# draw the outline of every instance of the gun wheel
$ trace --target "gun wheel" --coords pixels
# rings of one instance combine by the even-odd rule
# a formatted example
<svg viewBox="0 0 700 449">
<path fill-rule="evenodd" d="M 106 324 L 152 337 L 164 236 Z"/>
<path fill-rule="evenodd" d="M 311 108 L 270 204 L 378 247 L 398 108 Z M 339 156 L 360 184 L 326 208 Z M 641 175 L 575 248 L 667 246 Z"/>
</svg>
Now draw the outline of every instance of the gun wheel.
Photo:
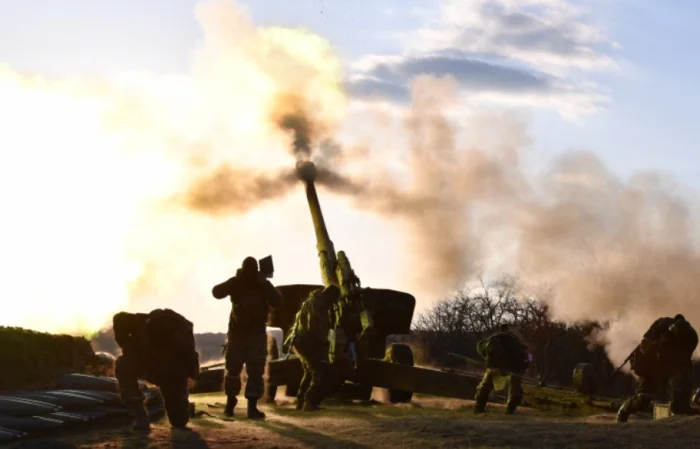
<svg viewBox="0 0 700 449">
<path fill-rule="evenodd" d="M 597 387 L 594 366 L 588 363 L 580 363 L 575 366 L 573 374 L 573 387 L 579 392 L 586 395 L 592 395 L 597 393 Z"/>
<path fill-rule="evenodd" d="M 414 357 L 411 349 L 409 345 L 398 343 L 393 343 L 387 349 L 385 355 L 385 360 L 389 362 L 409 366 L 414 366 Z M 392 389 L 388 389 L 390 403 L 411 403 L 413 393 L 410 391 L 405 391 Z"/>
</svg>

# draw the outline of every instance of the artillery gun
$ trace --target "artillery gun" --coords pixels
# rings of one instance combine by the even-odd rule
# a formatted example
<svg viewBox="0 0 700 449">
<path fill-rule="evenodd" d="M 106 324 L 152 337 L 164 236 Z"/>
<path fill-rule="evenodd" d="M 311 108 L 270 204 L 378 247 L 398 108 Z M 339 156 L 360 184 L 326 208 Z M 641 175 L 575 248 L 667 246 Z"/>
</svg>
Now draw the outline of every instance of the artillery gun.
<svg viewBox="0 0 700 449">
<path fill-rule="evenodd" d="M 285 341 L 289 335 L 301 305 L 311 292 L 334 283 L 341 288 L 341 300 L 335 314 L 336 324 L 349 321 L 350 325 L 336 326 L 331 336 L 331 357 L 343 356 L 354 362 L 351 370 L 344 373 L 344 383 L 336 394 L 344 399 L 370 400 L 373 386 L 388 389 L 390 402 L 410 402 L 414 393 L 462 399 L 473 399 L 480 379 L 479 375 L 451 370 L 415 367 L 411 347 L 396 343 L 387 345 L 388 336 L 409 334 L 415 306 L 415 298 L 409 293 L 392 290 L 362 287 L 344 251 L 336 252 L 328 233 L 314 183 L 316 170 L 312 163 L 306 162 L 297 167 L 299 176 L 303 181 L 316 237 L 322 284 L 298 284 L 277 286 L 283 297 L 282 304 L 271 312 L 267 325 L 271 328 L 281 329 Z M 613 411 L 622 403 L 610 398 L 595 397 L 588 364 L 579 364 L 574 373 L 574 388 L 547 387 L 525 380 L 525 405 L 550 407 L 552 403 L 574 408 L 582 405 Z M 270 345 L 270 358 L 265 389 L 266 401 L 274 401 L 278 387 L 286 387 L 285 396 L 295 397 L 304 374 L 299 358 L 281 355 L 278 345 Z M 215 365 L 203 368 L 195 391 L 202 392 L 220 391 L 223 379 L 223 369 Z"/>
<path fill-rule="evenodd" d="M 314 183 L 316 172 L 314 164 L 308 161 L 297 165 L 298 174 L 304 183 L 306 195 L 315 232 L 322 281 L 324 285 L 286 285 L 278 287 L 284 299 L 282 305 L 272 312 L 268 325 L 282 329 L 286 340 L 290 332 L 297 312 L 303 302 L 313 290 L 332 284 L 339 285 L 341 292 L 341 298 L 334 311 L 335 321 L 330 337 L 331 357 L 345 357 L 352 362 L 352 369 L 348 372 L 340 393 L 344 398 L 369 400 L 373 385 L 367 374 L 377 362 L 385 360 L 389 363 L 414 366 L 413 354 L 409 346 L 402 344 L 387 345 L 388 335 L 409 334 L 415 306 L 415 298 L 408 293 L 386 289 L 363 288 L 344 251 L 336 251 L 329 236 Z M 302 375 L 302 369 L 298 358 L 272 360 L 269 364 L 268 389 L 269 395 L 274 395 L 277 386 L 286 384 L 286 395 L 295 397 Z M 389 393 L 394 402 L 410 401 L 413 392 L 390 388 Z"/>
</svg>

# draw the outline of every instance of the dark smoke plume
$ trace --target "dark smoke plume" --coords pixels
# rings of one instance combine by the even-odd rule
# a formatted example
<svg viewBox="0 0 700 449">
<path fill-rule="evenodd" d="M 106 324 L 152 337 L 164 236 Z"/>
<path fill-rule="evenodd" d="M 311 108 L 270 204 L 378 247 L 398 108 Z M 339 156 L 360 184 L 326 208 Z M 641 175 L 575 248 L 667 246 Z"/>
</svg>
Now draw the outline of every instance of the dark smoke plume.
<svg viewBox="0 0 700 449">
<path fill-rule="evenodd" d="M 183 203 L 188 207 L 195 210 L 213 215 L 222 214 L 243 213 L 259 205 L 263 202 L 281 198 L 288 193 L 297 180 L 294 170 L 286 170 L 276 173 L 266 173 L 252 172 L 248 170 L 234 168 L 227 164 L 220 166 L 211 173 L 194 181 L 183 198 Z"/>
<path fill-rule="evenodd" d="M 290 132 L 293 136 L 292 151 L 297 160 L 309 160 L 312 152 L 312 140 L 320 133 L 319 124 L 311 121 L 306 101 L 302 96 L 292 93 L 282 93 L 276 97 L 273 106 L 271 118 L 273 123 L 278 126 L 281 130 Z"/>
</svg>

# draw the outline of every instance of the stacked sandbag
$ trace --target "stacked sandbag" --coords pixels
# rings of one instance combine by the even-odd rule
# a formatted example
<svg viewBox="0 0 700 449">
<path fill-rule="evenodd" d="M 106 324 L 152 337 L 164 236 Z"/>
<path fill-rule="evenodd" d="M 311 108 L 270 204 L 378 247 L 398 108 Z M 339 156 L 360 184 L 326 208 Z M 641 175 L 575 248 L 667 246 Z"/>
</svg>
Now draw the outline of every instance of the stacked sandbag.
<svg viewBox="0 0 700 449">
<path fill-rule="evenodd" d="M 29 436 L 33 436 L 57 429 L 79 426 L 112 418 L 129 417 L 132 412 L 121 404 L 118 382 L 115 378 L 80 374 L 67 374 L 59 379 L 56 389 L 39 391 L 18 392 L 0 395 L 0 443 L 9 442 Z M 151 388 L 144 382 L 139 383 L 144 393 L 149 414 L 152 420 L 160 419 L 165 413 L 162 396 L 157 388 Z"/>
</svg>

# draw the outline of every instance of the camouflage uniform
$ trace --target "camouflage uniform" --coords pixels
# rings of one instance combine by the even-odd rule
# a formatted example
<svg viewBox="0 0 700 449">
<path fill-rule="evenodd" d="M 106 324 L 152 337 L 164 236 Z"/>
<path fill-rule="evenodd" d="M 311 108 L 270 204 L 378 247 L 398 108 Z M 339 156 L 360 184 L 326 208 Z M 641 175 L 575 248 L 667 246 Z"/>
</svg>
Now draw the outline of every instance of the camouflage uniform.
<svg viewBox="0 0 700 449">
<path fill-rule="evenodd" d="M 145 409 L 144 396 L 137 379 L 144 379 L 160 388 L 169 420 L 174 427 L 183 427 L 189 422 L 188 377 L 196 378 L 199 371 L 199 363 L 192 331 L 192 324 L 180 315 L 168 309 L 157 309 L 148 314 L 120 312 L 113 317 L 113 328 L 116 341 L 122 349 L 122 355 L 116 359 L 115 374 L 118 380 L 122 402 L 133 411 L 136 418 L 135 429 L 146 430 L 150 427 L 149 419 Z"/>
<path fill-rule="evenodd" d="M 525 347 L 516 335 L 502 327 L 502 331 L 491 336 L 485 340 L 478 342 L 477 349 L 480 355 L 486 360 L 487 366 L 483 379 L 477 388 L 475 398 L 476 402 L 474 412 L 479 413 L 484 412 L 489 395 L 494 388 L 498 391 L 508 390 L 508 396 L 506 413 L 511 415 L 522 401 L 523 396 L 522 381 L 521 377 L 528 365 L 528 355 Z"/>
<path fill-rule="evenodd" d="M 257 409 L 257 401 L 262 397 L 264 388 L 263 377 L 267 354 L 267 342 L 266 325 L 270 306 L 276 307 L 282 302 L 282 297 L 275 287 L 258 272 L 257 260 L 249 256 L 244 261 L 236 276 L 214 287 L 211 294 L 218 300 L 229 296 L 232 303 L 225 354 L 226 369 L 225 382 L 225 391 L 227 396 L 226 415 L 233 416 L 233 410 L 237 403 L 237 396 L 242 388 L 240 376 L 244 363 L 246 366 L 247 378 L 245 396 L 248 401 L 248 418 L 264 418 L 265 414 Z"/>
<path fill-rule="evenodd" d="M 328 338 L 331 322 L 331 309 L 333 302 L 337 301 L 340 291 L 336 285 L 332 284 L 325 289 L 317 289 L 305 300 L 296 316 L 293 329 L 294 341 L 294 349 L 301 361 L 304 371 L 303 377 L 297 395 L 297 409 L 308 411 L 318 410 L 319 406 L 329 387 L 331 374 L 331 366 L 329 360 L 329 343 Z"/>
<path fill-rule="evenodd" d="M 689 414 L 695 411 L 691 407 L 691 398 L 693 386 L 693 368 L 691 357 L 698 344 L 698 337 L 696 332 L 682 315 L 677 315 L 673 318 L 666 317 L 658 318 L 644 335 L 642 342 L 632 355 L 631 362 L 632 370 L 638 375 L 636 394 L 625 402 L 618 411 L 618 422 L 626 422 L 630 415 L 647 408 L 651 403 L 653 396 L 661 392 L 670 382 L 671 392 L 671 413 L 676 414 Z"/>
</svg>

